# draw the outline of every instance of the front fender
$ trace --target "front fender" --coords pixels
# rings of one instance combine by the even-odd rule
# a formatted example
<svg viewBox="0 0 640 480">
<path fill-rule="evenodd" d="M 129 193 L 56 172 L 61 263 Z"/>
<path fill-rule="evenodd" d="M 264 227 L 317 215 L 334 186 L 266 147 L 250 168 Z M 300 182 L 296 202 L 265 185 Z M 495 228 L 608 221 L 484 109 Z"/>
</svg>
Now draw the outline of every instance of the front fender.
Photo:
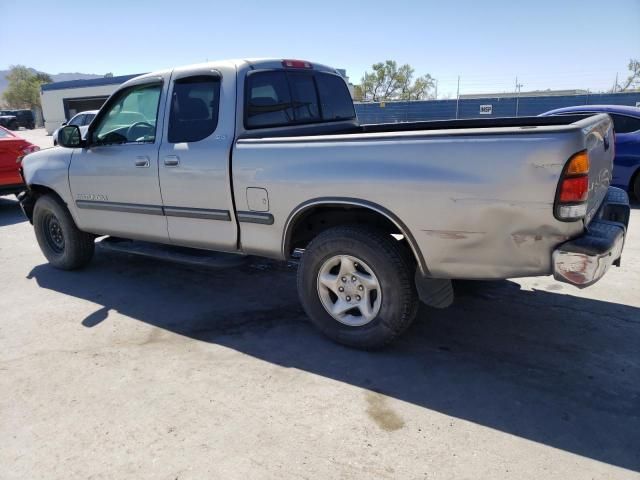
<svg viewBox="0 0 640 480">
<path fill-rule="evenodd" d="M 29 154 L 23 160 L 22 164 L 23 174 L 26 185 L 30 188 L 37 185 L 52 190 L 58 194 L 63 201 L 68 205 L 71 200 L 71 194 L 68 179 L 68 171 L 73 150 L 60 147 L 54 147 Z"/>
<path fill-rule="evenodd" d="M 22 210 L 32 224 L 33 210 L 37 198 L 44 193 L 51 192 L 55 193 L 68 206 L 72 200 L 68 179 L 68 171 L 73 150 L 60 147 L 54 147 L 29 154 L 23 159 L 21 171 L 27 189 L 18 196 Z"/>
</svg>

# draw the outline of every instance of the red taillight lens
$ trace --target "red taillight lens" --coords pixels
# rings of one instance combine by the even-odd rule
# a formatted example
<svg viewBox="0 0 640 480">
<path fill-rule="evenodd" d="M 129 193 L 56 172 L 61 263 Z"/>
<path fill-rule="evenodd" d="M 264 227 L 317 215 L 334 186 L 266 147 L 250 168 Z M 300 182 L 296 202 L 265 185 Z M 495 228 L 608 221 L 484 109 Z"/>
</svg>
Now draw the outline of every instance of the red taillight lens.
<svg viewBox="0 0 640 480">
<path fill-rule="evenodd" d="M 299 60 L 286 59 L 282 61 L 282 65 L 286 68 L 298 68 L 311 69 L 313 68 L 310 62 Z"/>
<path fill-rule="evenodd" d="M 588 190 L 588 176 L 586 175 L 576 177 L 572 177 L 564 178 L 562 181 L 559 199 L 560 203 L 566 203 L 583 202 L 587 200 Z"/>
<path fill-rule="evenodd" d="M 555 206 L 555 215 L 559 220 L 568 221 L 578 220 L 586 215 L 587 211 L 587 206 L 586 202 L 588 198 L 589 188 L 589 176 L 590 161 L 587 150 L 584 150 L 575 154 L 570 158 L 565 167 L 558 187 L 557 196 L 557 200 Z"/>
</svg>

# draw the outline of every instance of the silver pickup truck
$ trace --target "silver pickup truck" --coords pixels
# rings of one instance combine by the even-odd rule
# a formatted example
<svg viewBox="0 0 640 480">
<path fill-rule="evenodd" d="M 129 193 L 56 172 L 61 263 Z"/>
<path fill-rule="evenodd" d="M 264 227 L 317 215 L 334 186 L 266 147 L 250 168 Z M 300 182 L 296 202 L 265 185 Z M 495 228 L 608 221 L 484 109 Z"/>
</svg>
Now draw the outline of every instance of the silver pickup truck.
<svg viewBox="0 0 640 480">
<path fill-rule="evenodd" d="M 557 280 L 583 287 L 598 281 L 612 264 L 619 264 L 629 217 L 627 193 L 610 187 L 614 142 L 613 124 L 607 115 L 465 120 L 369 125 L 359 125 L 346 83 L 332 68 L 307 61 L 263 59 L 213 62 L 147 74 L 128 81 L 109 98 L 83 136 L 76 125 L 61 128 L 58 147 L 27 155 L 22 170 L 28 189 L 19 196 L 23 210 L 33 224 L 40 248 L 53 267 L 76 270 L 91 261 L 97 236 L 109 236 L 187 247 L 282 259 L 299 255 L 298 285 L 301 301 L 312 322 L 330 338 L 347 345 L 369 349 L 388 343 L 412 323 L 420 300 L 431 306 L 446 307 L 453 301 L 452 279 L 496 279 L 553 274 Z"/>
</svg>

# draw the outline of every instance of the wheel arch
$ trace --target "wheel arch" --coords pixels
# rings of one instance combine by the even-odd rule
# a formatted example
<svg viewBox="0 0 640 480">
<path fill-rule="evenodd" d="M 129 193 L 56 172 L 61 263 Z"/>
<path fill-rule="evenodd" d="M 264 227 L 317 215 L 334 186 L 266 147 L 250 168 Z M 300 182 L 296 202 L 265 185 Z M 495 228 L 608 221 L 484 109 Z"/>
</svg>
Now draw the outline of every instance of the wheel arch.
<svg viewBox="0 0 640 480">
<path fill-rule="evenodd" d="M 325 230 L 334 226 L 349 224 L 353 222 L 364 224 L 372 224 L 388 229 L 392 229 L 403 236 L 409 246 L 418 267 L 418 271 L 424 276 L 428 276 L 428 267 L 415 239 L 407 226 L 397 215 L 380 205 L 366 200 L 344 197 L 323 197 L 306 201 L 296 207 L 289 215 L 285 224 L 282 241 L 282 254 L 284 258 L 288 258 L 294 249 L 306 244 L 315 236 Z M 327 213 L 335 214 L 337 211 L 341 214 L 328 221 L 324 218 Z M 311 222 L 315 219 L 321 221 L 322 225 L 315 228 Z"/>
<path fill-rule="evenodd" d="M 44 195 L 49 194 L 56 198 L 69 210 L 67 205 L 63 198 L 52 188 L 41 184 L 30 184 L 25 192 L 18 197 L 25 214 L 31 223 L 33 223 L 33 209 L 38 198 Z"/>
</svg>

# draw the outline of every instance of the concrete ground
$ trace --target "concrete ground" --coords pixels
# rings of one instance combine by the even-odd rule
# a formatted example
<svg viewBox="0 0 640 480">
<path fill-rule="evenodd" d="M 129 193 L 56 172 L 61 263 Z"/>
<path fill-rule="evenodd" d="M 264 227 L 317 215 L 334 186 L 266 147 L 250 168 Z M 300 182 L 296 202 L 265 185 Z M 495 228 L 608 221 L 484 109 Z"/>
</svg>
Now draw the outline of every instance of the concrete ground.
<svg viewBox="0 0 640 480">
<path fill-rule="evenodd" d="M 377 478 L 394 479 L 640 479 L 640 209 L 634 209 L 621 269 L 613 268 L 599 284 L 582 291 L 543 277 L 511 281 L 458 283 L 456 304 L 447 310 L 421 309 L 415 325 L 391 347 L 375 354 L 351 350 L 327 341 L 308 323 L 297 299 L 294 266 L 255 259 L 235 269 L 203 270 L 100 250 L 88 269 L 64 273 L 48 266 L 13 198 L 3 197 L 0 206 L 0 479 L 281 479 Z M 20 133 L 47 141 L 40 131 Z"/>
</svg>

